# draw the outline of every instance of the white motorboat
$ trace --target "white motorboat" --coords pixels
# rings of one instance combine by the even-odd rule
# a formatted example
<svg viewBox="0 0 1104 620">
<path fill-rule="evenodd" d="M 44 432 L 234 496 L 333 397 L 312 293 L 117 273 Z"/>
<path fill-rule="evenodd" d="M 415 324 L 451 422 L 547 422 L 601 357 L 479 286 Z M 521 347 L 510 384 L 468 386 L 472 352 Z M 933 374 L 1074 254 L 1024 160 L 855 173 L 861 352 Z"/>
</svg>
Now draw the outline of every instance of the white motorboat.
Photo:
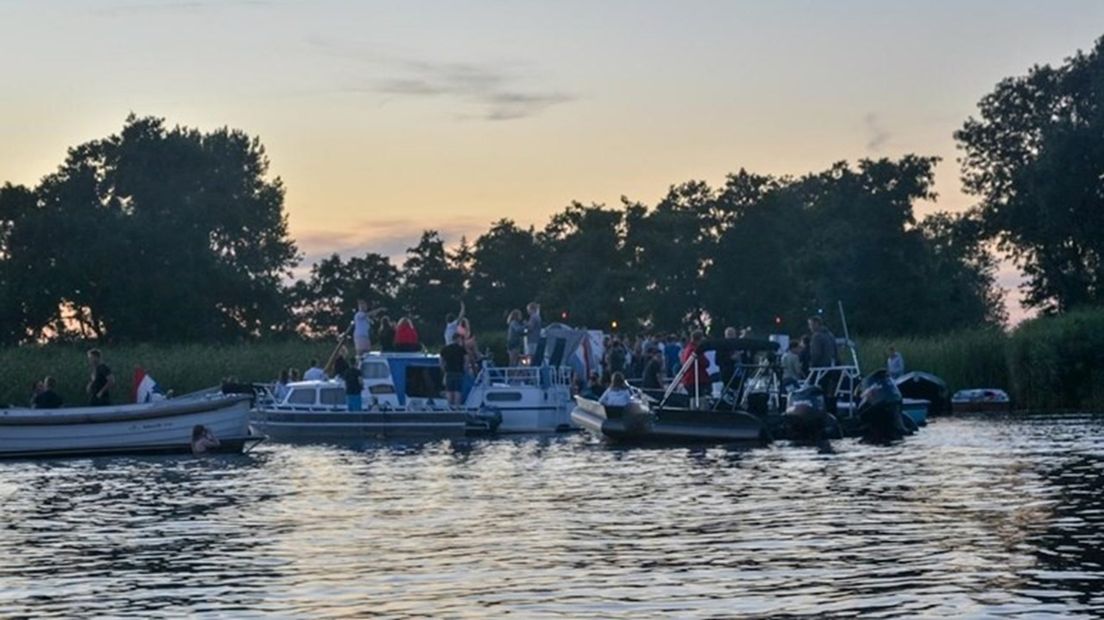
<svg viewBox="0 0 1104 620">
<path fill-rule="evenodd" d="M 570 414 L 575 405 L 570 384 L 575 373 L 586 376 L 586 359 L 593 357 L 583 343 L 589 332 L 554 324 L 545 329 L 539 346 L 527 365 L 512 367 L 483 366 L 476 377 L 465 377 L 462 406 L 448 406 L 443 389 L 443 374 L 439 355 L 420 352 L 371 352 L 360 356 L 363 412 L 347 412 L 342 381 L 311 381 L 292 383 L 280 398 L 262 398 L 251 416 L 255 427 L 274 439 L 296 441 L 359 439 L 383 436 L 428 435 L 447 436 L 498 433 L 543 433 L 574 429 Z"/>
<path fill-rule="evenodd" d="M 1005 391 L 994 388 L 963 389 L 956 391 L 951 400 L 953 413 L 1011 413 L 1012 405 L 1011 400 Z"/>
<path fill-rule="evenodd" d="M 281 398 L 263 398 L 250 414 L 253 427 L 275 441 L 294 442 L 355 443 L 377 440 L 400 439 L 405 440 L 459 438 L 493 433 L 502 419 L 496 411 L 449 406 L 443 398 L 405 396 L 401 402 L 388 373 L 386 377 L 376 362 L 363 361 L 361 374 L 374 378 L 365 380 L 364 397 L 368 405 L 361 411 L 348 411 L 344 383 L 335 380 L 294 382 L 288 385 L 287 393 Z M 429 372 L 437 366 L 403 364 Z"/>
<path fill-rule="evenodd" d="M 251 397 L 242 395 L 206 394 L 144 403 L 111 406 L 50 409 L 13 408 L 0 410 L 0 457 L 7 458 L 65 456 L 119 453 L 153 453 L 190 452 L 193 428 L 202 425 L 221 442 L 219 451 L 241 451 L 246 445 L 259 441 L 260 437 L 250 434 L 249 413 Z"/>
</svg>

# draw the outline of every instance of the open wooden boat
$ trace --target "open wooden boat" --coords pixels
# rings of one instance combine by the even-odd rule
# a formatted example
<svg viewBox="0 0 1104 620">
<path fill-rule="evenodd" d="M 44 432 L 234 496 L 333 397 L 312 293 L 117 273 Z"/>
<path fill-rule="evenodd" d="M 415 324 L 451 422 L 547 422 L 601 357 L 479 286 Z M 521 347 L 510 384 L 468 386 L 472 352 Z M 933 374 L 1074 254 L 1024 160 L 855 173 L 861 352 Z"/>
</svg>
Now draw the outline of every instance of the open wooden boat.
<svg viewBox="0 0 1104 620">
<path fill-rule="evenodd" d="M 248 445 L 262 440 L 250 433 L 249 422 L 250 396 L 238 395 L 207 394 L 199 396 L 162 400 L 146 403 L 96 407 L 82 407 L 51 409 L 34 409 L 20 408 L 0 409 L 0 458 L 46 457 L 127 453 L 186 453 L 191 451 L 191 440 L 194 427 L 202 425 L 220 441 L 219 452 L 239 452 Z"/>
</svg>

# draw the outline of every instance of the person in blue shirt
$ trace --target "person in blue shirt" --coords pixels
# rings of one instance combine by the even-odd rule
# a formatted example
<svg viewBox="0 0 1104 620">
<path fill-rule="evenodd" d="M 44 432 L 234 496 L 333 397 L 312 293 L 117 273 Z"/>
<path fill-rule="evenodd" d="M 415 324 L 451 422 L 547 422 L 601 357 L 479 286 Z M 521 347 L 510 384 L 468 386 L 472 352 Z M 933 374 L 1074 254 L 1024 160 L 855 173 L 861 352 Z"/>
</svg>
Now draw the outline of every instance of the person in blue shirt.
<svg viewBox="0 0 1104 620">
<path fill-rule="evenodd" d="M 672 377 L 677 373 L 681 366 L 681 353 L 682 347 L 676 334 L 669 334 L 667 341 L 663 348 L 664 362 L 665 360 L 667 376 Z"/>
</svg>

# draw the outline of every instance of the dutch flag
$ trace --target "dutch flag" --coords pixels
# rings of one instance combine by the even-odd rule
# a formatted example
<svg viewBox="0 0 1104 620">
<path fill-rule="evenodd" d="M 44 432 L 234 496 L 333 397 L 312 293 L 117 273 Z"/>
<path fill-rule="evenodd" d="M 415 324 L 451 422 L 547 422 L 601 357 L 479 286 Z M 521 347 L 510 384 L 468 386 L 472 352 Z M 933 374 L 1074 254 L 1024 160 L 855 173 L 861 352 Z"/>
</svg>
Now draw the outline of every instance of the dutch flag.
<svg viewBox="0 0 1104 620">
<path fill-rule="evenodd" d="M 164 392 L 151 375 L 147 374 L 142 367 L 136 366 L 134 371 L 133 386 L 133 395 L 135 403 L 147 403 L 166 399 Z"/>
</svg>

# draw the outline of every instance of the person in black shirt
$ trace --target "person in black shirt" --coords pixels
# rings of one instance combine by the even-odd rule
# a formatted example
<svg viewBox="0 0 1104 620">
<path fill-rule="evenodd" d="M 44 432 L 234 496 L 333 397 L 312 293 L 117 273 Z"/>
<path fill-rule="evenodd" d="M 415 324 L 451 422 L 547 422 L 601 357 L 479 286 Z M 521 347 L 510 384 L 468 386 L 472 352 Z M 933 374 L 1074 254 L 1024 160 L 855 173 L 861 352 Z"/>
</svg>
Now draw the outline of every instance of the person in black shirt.
<svg viewBox="0 0 1104 620">
<path fill-rule="evenodd" d="M 359 363 L 355 363 L 346 367 L 343 375 L 346 391 L 347 410 L 351 412 L 362 411 L 362 395 L 363 385 Z"/>
<path fill-rule="evenodd" d="M 462 343 L 464 337 L 458 333 L 453 333 L 451 343 L 442 348 L 440 355 L 441 364 L 444 374 L 446 397 L 450 405 L 462 405 L 462 396 L 464 371 L 467 352 Z"/>
<path fill-rule="evenodd" d="M 661 378 L 663 373 L 664 361 L 662 352 L 659 349 L 653 348 L 648 350 L 647 360 L 643 369 L 641 386 L 647 392 L 654 395 L 662 391 L 663 387 Z"/>
<path fill-rule="evenodd" d="M 87 386 L 91 406 L 105 406 L 110 405 L 110 390 L 116 381 L 109 367 L 102 362 L 102 355 L 99 349 L 90 349 L 87 355 L 91 371 L 90 380 Z"/>
<path fill-rule="evenodd" d="M 53 409 L 60 408 L 63 403 L 62 399 L 55 390 L 56 384 L 56 380 L 52 377 L 46 377 L 43 382 L 44 389 L 35 396 L 32 404 L 33 408 L 40 409 Z"/>
<path fill-rule="evenodd" d="M 349 364 L 345 357 L 347 350 L 343 345 L 339 351 L 338 355 L 334 359 L 332 365 L 332 378 L 344 378 L 345 374 L 349 367 Z"/>
<path fill-rule="evenodd" d="M 394 342 L 395 338 L 395 327 L 390 317 L 385 315 L 379 319 L 379 325 L 377 337 L 381 351 L 393 351 L 395 348 Z"/>
</svg>

